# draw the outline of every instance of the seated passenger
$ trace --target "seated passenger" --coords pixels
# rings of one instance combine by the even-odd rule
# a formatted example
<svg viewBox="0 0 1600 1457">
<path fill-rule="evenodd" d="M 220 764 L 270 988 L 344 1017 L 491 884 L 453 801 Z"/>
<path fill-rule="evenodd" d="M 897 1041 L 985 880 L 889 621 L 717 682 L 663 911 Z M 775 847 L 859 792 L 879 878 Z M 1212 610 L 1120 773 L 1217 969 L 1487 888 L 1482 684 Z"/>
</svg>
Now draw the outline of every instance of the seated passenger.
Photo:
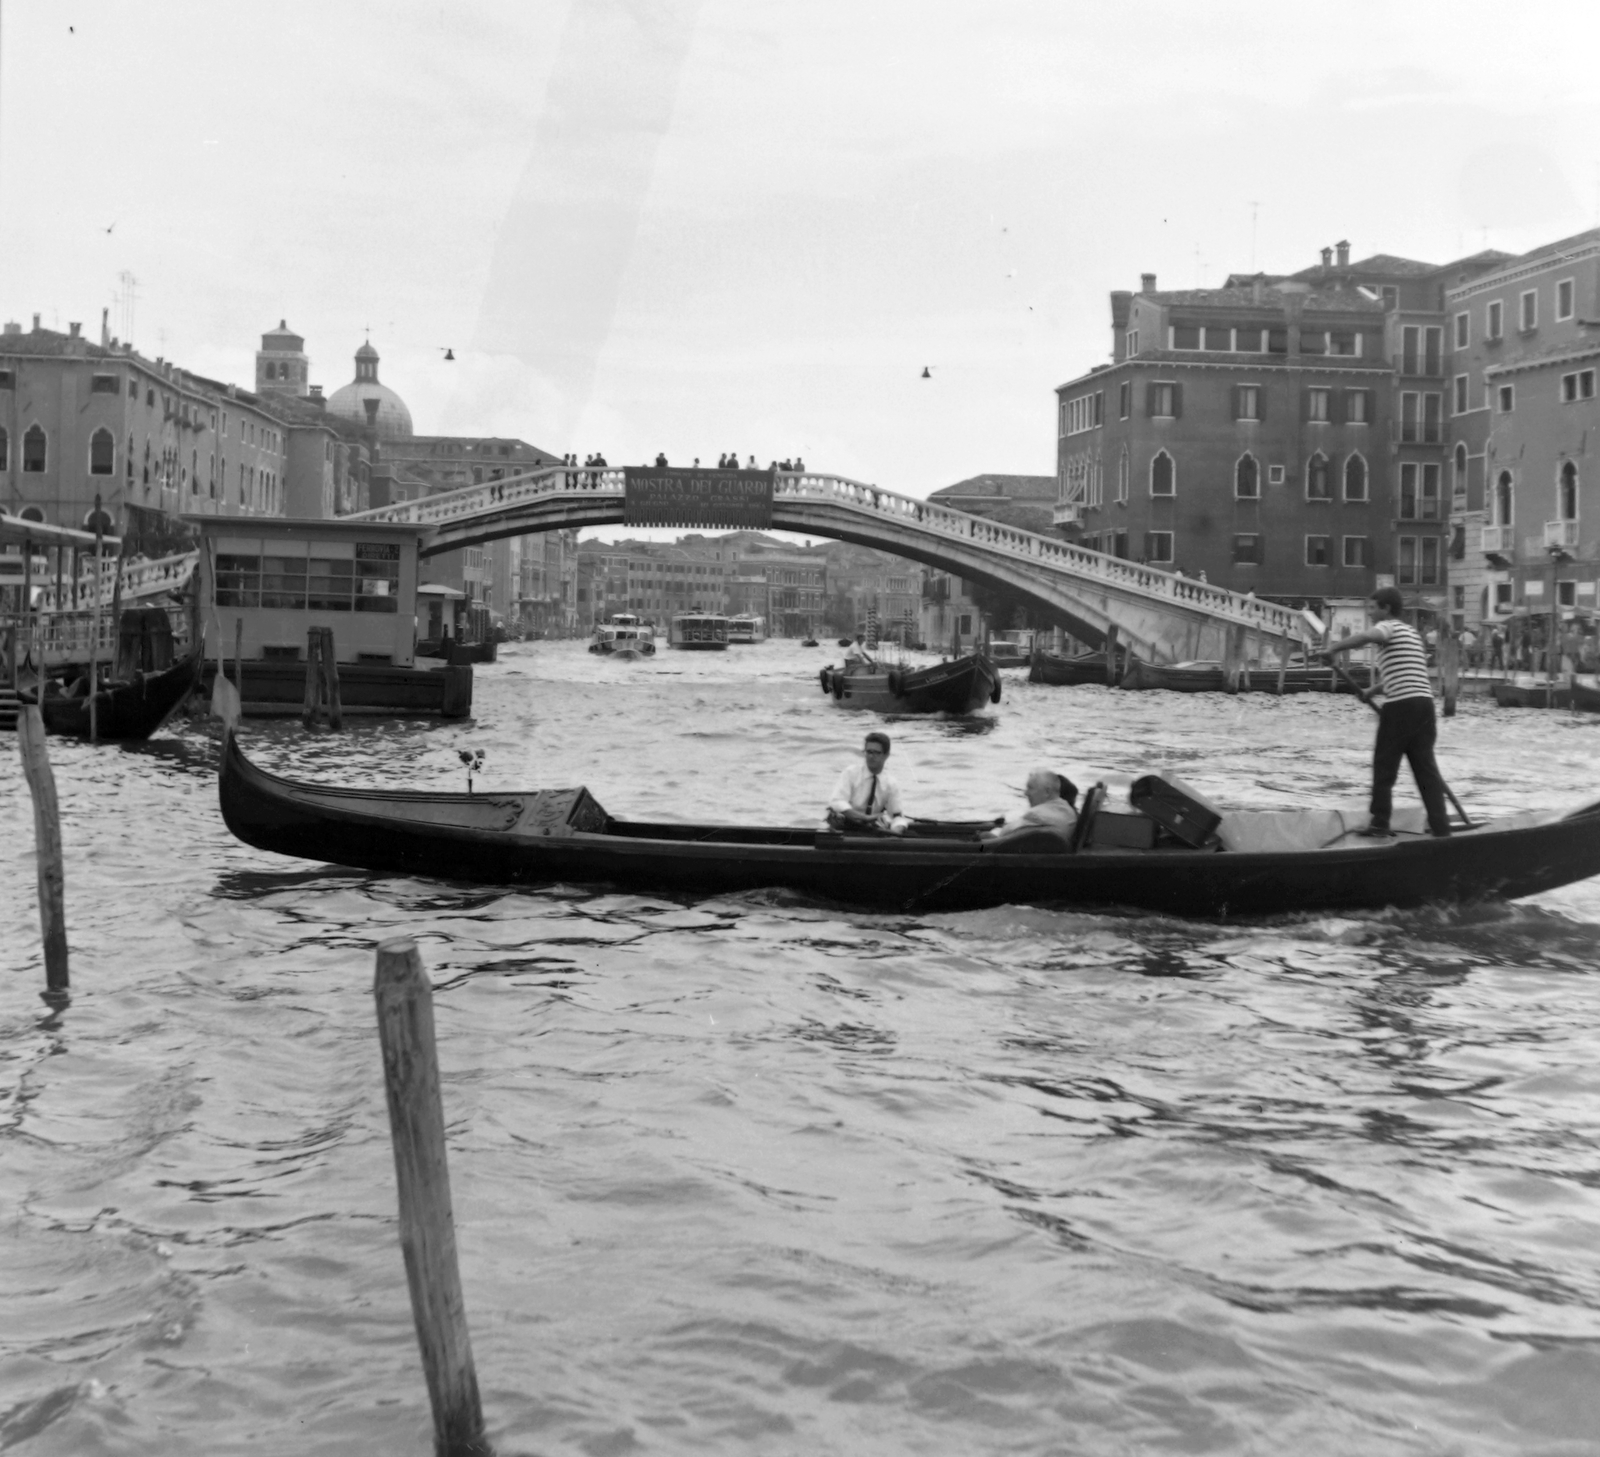
<svg viewBox="0 0 1600 1457">
<path fill-rule="evenodd" d="M 883 768 L 891 748 L 889 737 L 884 732 L 874 731 L 865 736 L 863 763 L 849 765 L 841 774 L 827 808 L 827 823 L 833 828 L 879 829 L 895 834 L 902 834 L 911 822 L 902 812 L 899 787 Z"/>
<path fill-rule="evenodd" d="M 1041 829 L 1055 834 L 1063 843 L 1063 849 L 1071 846 L 1077 823 L 1076 804 L 1077 788 L 1067 777 L 1047 768 L 1037 768 L 1029 773 L 1025 790 L 1029 807 L 1015 812 L 998 828 L 985 834 L 989 841 L 1003 841 L 1037 833 Z"/>
</svg>

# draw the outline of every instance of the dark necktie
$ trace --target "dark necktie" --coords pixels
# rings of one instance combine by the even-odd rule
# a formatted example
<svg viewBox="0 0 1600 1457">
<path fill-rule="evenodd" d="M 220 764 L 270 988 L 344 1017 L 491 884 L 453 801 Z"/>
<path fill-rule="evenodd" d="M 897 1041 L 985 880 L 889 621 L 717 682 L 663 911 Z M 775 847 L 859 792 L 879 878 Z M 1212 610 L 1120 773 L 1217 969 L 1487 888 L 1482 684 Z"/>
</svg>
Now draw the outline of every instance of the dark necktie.
<svg viewBox="0 0 1600 1457">
<path fill-rule="evenodd" d="M 869 793 L 867 803 L 864 812 L 869 815 L 872 813 L 873 805 L 876 793 L 878 777 L 875 773 L 870 778 Z"/>
</svg>

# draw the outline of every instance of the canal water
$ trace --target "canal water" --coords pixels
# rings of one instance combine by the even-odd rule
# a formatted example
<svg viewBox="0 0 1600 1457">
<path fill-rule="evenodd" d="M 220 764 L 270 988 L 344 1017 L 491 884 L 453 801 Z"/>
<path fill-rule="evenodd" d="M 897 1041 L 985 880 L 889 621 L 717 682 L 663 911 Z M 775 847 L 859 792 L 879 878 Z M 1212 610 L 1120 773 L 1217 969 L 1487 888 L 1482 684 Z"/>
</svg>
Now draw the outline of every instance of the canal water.
<svg viewBox="0 0 1600 1457">
<path fill-rule="evenodd" d="M 75 1002 L 55 1023 L 43 1017 L 28 800 L 12 748 L 0 760 L 0 935 L 9 954 L 0 1007 L 0 1450 L 31 1454 L 426 1453 L 429 1419 L 397 1237 L 393 1172 L 370 992 L 375 942 L 414 935 L 434 979 L 466 1300 L 487 1415 L 500 1453 L 1580 1454 L 1600 1441 L 1600 880 L 1511 906 L 1214 924 L 1021 908 L 927 916 L 861 914 L 772 892 L 697 901 L 570 886 L 518 893 L 365 875 L 262 855 L 231 840 L 215 809 L 215 733 L 200 722 L 129 750 L 50 743 L 62 804 Z M 462 786 L 458 749 L 484 750 L 483 788 L 587 785 L 613 815 L 809 822 L 873 718 L 836 708 L 815 683 L 826 652 L 784 643 L 626 664 L 588 657 L 581 643 L 517 644 L 479 675 L 469 724 L 357 723 L 340 736 L 248 723 L 248 748 L 268 766 L 337 783 Z M 1263 807 L 1360 801 L 1373 723 L 1356 701 L 1035 688 L 1009 673 L 1004 702 L 975 720 L 895 722 L 892 762 L 913 813 L 967 818 L 1012 808 L 1029 766 L 1048 763 L 1077 779 L 1163 762 L 1229 805 Z M 1473 812 L 1560 806 L 1600 790 L 1600 720 L 1467 704 L 1441 731 L 1444 775 Z"/>
</svg>

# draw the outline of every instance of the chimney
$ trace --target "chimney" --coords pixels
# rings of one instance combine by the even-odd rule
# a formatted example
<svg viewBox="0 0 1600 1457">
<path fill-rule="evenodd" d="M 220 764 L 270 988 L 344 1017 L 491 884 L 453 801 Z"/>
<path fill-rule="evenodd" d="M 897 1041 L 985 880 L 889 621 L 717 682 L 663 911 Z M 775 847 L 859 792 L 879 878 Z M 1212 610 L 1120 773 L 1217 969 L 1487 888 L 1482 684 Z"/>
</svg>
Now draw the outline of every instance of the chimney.
<svg viewBox="0 0 1600 1457">
<path fill-rule="evenodd" d="M 1156 291 L 1157 285 L 1157 274 L 1148 272 L 1141 274 L 1141 293 L 1152 293 Z"/>
<path fill-rule="evenodd" d="M 103 307 L 102 312 L 101 337 L 100 342 L 102 347 L 109 347 L 111 340 L 109 333 L 109 307 Z"/>
<path fill-rule="evenodd" d="M 41 327 L 41 313 L 35 312 L 32 317 L 32 328 L 33 332 L 39 332 Z"/>
<path fill-rule="evenodd" d="M 380 406 L 380 400 L 372 398 L 366 398 L 361 401 L 367 417 L 367 424 L 370 429 L 376 430 L 378 413 Z"/>
<path fill-rule="evenodd" d="M 313 384 L 308 387 L 310 399 L 319 403 L 323 403 L 323 387 L 319 384 Z"/>
<path fill-rule="evenodd" d="M 4 326 L 4 335 L 20 335 L 22 331 L 20 323 L 15 321 L 7 321 Z"/>
<path fill-rule="evenodd" d="M 1333 257 L 1333 249 L 1330 247 L 1324 247 L 1321 251 L 1321 268 L 1325 272 L 1331 268 Z"/>
<path fill-rule="evenodd" d="M 1350 265 L 1350 244 L 1348 240 L 1342 240 L 1336 244 L 1337 256 L 1337 266 L 1341 269 L 1347 269 Z"/>
<path fill-rule="evenodd" d="M 1261 306 L 1264 301 L 1264 275 L 1258 272 L 1251 281 L 1251 289 L 1252 305 Z"/>
<path fill-rule="evenodd" d="M 69 322 L 69 337 L 75 339 L 81 337 L 81 321 L 79 322 Z"/>
</svg>

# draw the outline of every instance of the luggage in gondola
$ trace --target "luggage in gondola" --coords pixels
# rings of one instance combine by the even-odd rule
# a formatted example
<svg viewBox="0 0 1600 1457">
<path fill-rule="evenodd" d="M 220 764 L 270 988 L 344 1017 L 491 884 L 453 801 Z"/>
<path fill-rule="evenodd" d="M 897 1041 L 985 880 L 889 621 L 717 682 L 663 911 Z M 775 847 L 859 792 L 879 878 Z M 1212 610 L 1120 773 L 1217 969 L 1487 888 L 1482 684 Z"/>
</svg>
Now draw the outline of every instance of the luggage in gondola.
<svg viewBox="0 0 1600 1457">
<path fill-rule="evenodd" d="M 1200 848 L 1213 841 L 1222 816 L 1217 810 L 1187 786 L 1181 787 L 1170 778 L 1151 774 L 1134 780 L 1128 796 L 1133 807 L 1177 840 L 1194 848 Z"/>
</svg>

